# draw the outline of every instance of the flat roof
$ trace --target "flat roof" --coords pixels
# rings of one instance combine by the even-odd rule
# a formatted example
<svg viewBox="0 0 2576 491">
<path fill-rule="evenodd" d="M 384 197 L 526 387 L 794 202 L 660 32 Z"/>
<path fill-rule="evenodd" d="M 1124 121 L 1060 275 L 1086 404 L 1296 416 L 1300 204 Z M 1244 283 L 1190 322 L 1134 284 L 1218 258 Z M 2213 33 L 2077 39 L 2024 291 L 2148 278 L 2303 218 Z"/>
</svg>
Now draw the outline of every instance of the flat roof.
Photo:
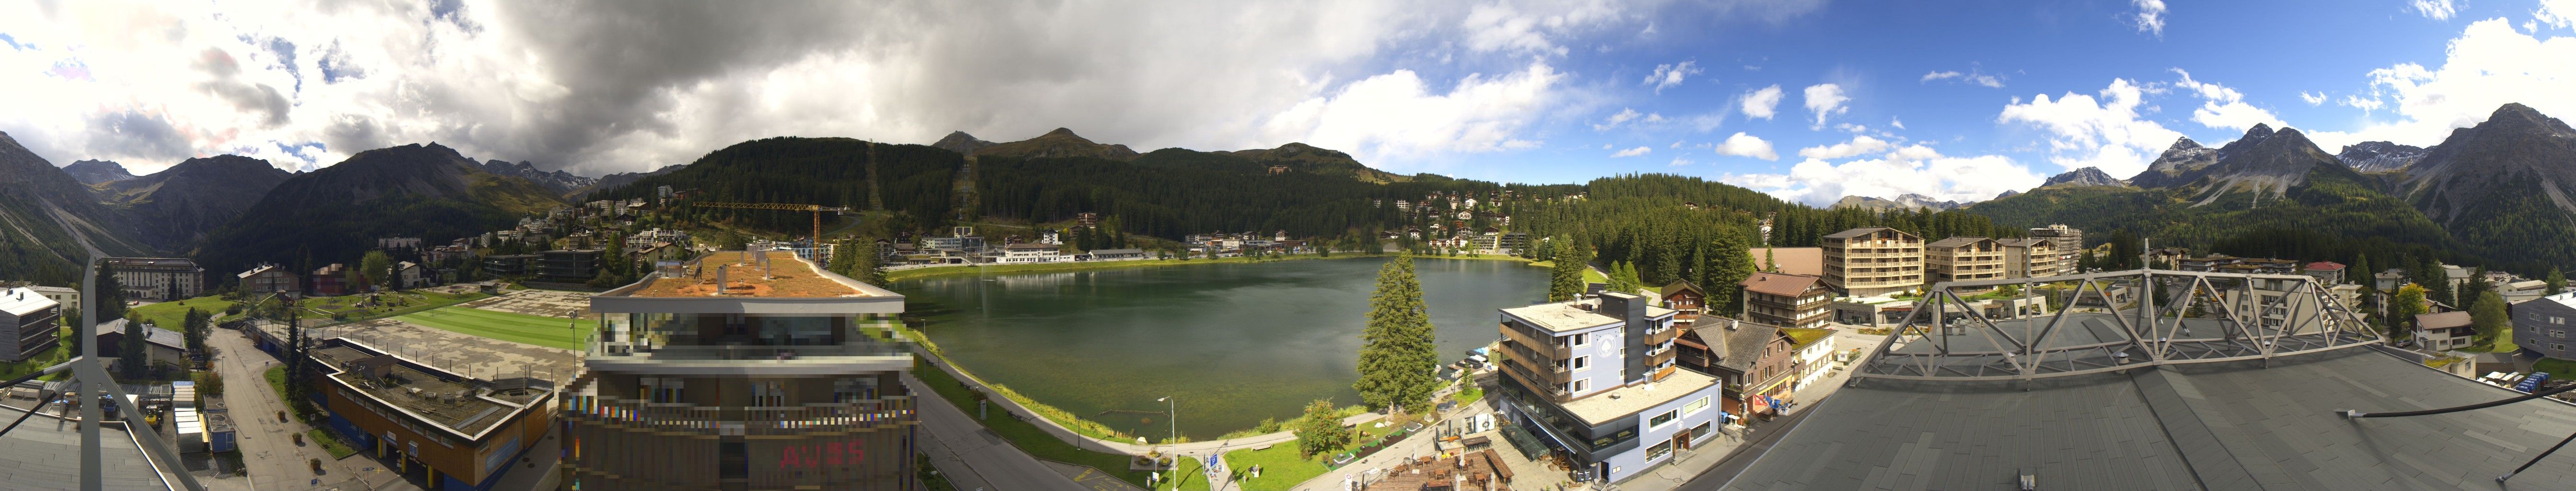
<svg viewBox="0 0 2576 491">
<path fill-rule="evenodd" d="M 513 390 L 487 390 L 471 378 L 418 364 L 397 356 L 387 355 L 344 338 L 334 338 L 338 342 L 312 351 L 313 356 L 335 371 L 331 377 L 381 403 L 401 410 L 419 420 L 436 425 L 468 440 L 477 440 L 487 431 L 523 412 L 550 387 L 521 388 Z M 371 379 L 361 366 L 350 366 L 352 362 L 380 359 L 386 360 L 367 363 L 391 363 L 382 379 Z"/>
<path fill-rule="evenodd" d="M 1554 332 L 1568 332 L 1623 322 L 1623 318 L 1615 317 L 1576 307 L 1574 302 L 1558 302 L 1528 306 L 1502 309 L 1504 313 L 1525 321 L 1536 327 Z"/>
<path fill-rule="evenodd" d="M 2522 394 L 2442 372 L 2372 347 L 2275 358 L 2268 363 L 2142 367 L 2124 375 L 2107 373 L 2017 384 L 1865 380 L 1842 389 L 1806 410 L 1814 411 L 1723 487 L 1730 490 L 1803 489 L 2013 489 L 2017 473 L 2034 475 L 2041 489 L 2138 490 L 2335 489 L 2339 490 L 2490 489 L 2493 477 L 2507 473 L 2576 429 L 2576 404 L 2547 399 L 2438 415 L 2350 420 L 2334 413 L 2343 409 L 2379 412 L 2449 407 L 2509 398 Z M 2515 476 L 2505 489 L 2553 486 L 2576 478 L 2576 459 L 2550 458 Z"/>
<path fill-rule="evenodd" d="M 29 288 L 21 287 L 11 289 L 0 293 L 0 312 L 5 312 L 11 315 L 25 315 L 45 308 L 60 305 L 40 292 Z"/>
<path fill-rule="evenodd" d="M 0 438 L 0 486 L 0 490 L 56 490 L 79 489 L 81 480 L 81 437 L 78 425 L 57 421 L 46 421 L 41 418 L 18 426 Z M 100 441 L 103 488 L 119 490 L 172 489 L 130 434 L 113 427 L 102 427 Z M 22 411 L 0 411 L 14 421 Z"/>
<path fill-rule="evenodd" d="M 605 293 L 601 296 L 659 297 L 719 297 L 825 298 L 874 296 L 853 285 L 851 281 L 821 272 L 811 263 L 799 258 L 791 251 L 723 251 L 710 254 L 685 266 L 686 272 L 674 277 L 655 275 L 640 282 L 642 288 Z M 763 267 L 755 260 L 763 256 L 768 258 L 767 278 L 763 274 Z M 720 275 L 725 283 L 722 294 L 718 296 L 715 284 Z"/>
<path fill-rule="evenodd" d="M 1690 370 L 1676 370 L 1662 381 L 1625 386 L 1560 404 L 1565 411 L 1585 421 L 1588 426 L 1595 426 L 1691 395 L 1714 384 L 1715 378 Z"/>
</svg>

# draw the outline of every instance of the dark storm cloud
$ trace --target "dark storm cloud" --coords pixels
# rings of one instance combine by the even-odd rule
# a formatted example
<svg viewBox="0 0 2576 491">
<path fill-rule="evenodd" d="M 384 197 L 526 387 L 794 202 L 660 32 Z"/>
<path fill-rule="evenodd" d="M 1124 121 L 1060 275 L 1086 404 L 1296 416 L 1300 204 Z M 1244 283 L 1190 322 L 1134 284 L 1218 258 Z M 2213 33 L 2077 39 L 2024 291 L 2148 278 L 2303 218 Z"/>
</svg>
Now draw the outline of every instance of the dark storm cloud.
<svg viewBox="0 0 2576 491">
<path fill-rule="evenodd" d="M 195 154 L 187 137 L 162 116 L 128 110 L 98 115 L 89 121 L 87 131 L 90 136 L 87 140 L 85 151 L 92 155 L 124 155 L 160 162 L 174 162 L 191 157 Z"/>
</svg>

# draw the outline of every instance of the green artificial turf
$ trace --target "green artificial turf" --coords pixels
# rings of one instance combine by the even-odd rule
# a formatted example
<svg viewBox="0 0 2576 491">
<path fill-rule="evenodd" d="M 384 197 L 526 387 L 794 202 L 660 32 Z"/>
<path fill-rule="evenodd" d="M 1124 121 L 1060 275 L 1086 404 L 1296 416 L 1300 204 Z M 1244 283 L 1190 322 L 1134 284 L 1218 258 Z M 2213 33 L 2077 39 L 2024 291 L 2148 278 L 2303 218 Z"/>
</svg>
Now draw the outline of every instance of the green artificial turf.
<svg viewBox="0 0 2576 491">
<path fill-rule="evenodd" d="M 466 307 L 447 307 L 427 311 L 397 316 L 403 322 L 482 337 L 512 342 L 582 351 L 589 334 L 597 329 L 597 321 L 589 319 L 572 320 L 485 310 Z"/>
</svg>

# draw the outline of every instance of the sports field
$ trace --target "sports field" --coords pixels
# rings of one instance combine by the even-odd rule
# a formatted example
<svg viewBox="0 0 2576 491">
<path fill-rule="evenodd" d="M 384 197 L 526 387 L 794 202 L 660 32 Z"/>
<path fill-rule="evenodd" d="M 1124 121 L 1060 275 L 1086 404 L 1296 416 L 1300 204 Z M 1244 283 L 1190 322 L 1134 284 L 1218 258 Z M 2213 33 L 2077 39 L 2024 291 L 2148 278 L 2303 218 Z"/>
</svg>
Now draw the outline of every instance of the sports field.
<svg viewBox="0 0 2576 491">
<path fill-rule="evenodd" d="M 567 319 L 553 318 L 452 306 L 422 312 L 397 316 L 399 321 L 470 335 L 519 343 L 575 350 L 587 349 L 582 343 L 597 327 L 597 321 L 590 319 L 572 321 L 573 328 L 567 328 Z"/>
</svg>

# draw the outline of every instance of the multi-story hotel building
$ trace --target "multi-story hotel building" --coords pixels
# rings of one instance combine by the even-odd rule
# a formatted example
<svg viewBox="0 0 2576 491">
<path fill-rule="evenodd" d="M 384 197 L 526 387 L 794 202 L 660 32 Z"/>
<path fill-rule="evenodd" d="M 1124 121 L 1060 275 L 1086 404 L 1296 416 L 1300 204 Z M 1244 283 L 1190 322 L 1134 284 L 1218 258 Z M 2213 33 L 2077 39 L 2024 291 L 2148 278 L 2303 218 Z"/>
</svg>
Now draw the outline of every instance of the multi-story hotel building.
<svg viewBox="0 0 2576 491">
<path fill-rule="evenodd" d="M 2060 275 L 2058 255 L 2052 239 L 2035 237 L 2033 238 L 2012 238 L 1995 240 L 2005 251 L 2005 267 L 2008 278 L 2028 278 L 2054 276 Z"/>
<path fill-rule="evenodd" d="M 60 328 L 60 304 L 31 288 L 22 287 L 0 291 L 0 361 L 18 362 L 52 349 L 57 345 Z"/>
<path fill-rule="evenodd" d="M 1508 356 L 1504 356 L 1503 411 L 1516 428 L 1569 455 L 1578 474 L 1603 482 L 1621 482 L 1672 460 L 1675 453 L 1711 439 L 1720 388 L 1713 377 L 1674 366 L 1675 311 L 1649 305 L 1645 298 L 1619 293 L 1604 293 L 1597 298 L 1501 309 L 1501 343 Z"/>
<path fill-rule="evenodd" d="M 1824 258 L 1824 279 L 1828 286 L 1847 295 L 1870 296 L 1912 290 L 1925 284 L 1924 257 L 1924 242 L 1920 237 L 1895 229 L 1880 227 L 1864 227 L 1826 235 L 1821 242 Z"/>
<path fill-rule="evenodd" d="M 2050 239 L 2056 252 L 2062 274 L 2074 274 L 2082 272 L 2072 270 L 2079 262 L 2079 257 L 2084 251 L 2083 230 L 2060 224 L 2054 224 L 2047 226 L 2028 229 L 2027 237 Z"/>
<path fill-rule="evenodd" d="M 718 252 L 591 298 L 590 307 L 602 326 L 589 347 L 584 373 L 567 386 L 563 400 L 564 483 L 575 490 L 915 490 L 916 416 L 913 397 L 901 380 L 915 358 L 884 328 L 905 306 L 902 295 L 831 273 L 786 251 Z"/>
<path fill-rule="evenodd" d="M 199 296 L 205 284 L 205 271 L 188 258 L 135 258 L 117 257 L 105 259 L 106 264 L 112 268 L 128 300 L 175 301 Z"/>
<path fill-rule="evenodd" d="M 1932 274 L 1932 283 L 1940 282 L 1997 279 L 2004 278 L 2007 270 L 2005 263 L 2006 255 L 2002 248 L 1995 240 L 1984 237 L 1963 236 L 1947 238 L 1930 243 L 1926 249 L 1926 263 Z"/>
</svg>

